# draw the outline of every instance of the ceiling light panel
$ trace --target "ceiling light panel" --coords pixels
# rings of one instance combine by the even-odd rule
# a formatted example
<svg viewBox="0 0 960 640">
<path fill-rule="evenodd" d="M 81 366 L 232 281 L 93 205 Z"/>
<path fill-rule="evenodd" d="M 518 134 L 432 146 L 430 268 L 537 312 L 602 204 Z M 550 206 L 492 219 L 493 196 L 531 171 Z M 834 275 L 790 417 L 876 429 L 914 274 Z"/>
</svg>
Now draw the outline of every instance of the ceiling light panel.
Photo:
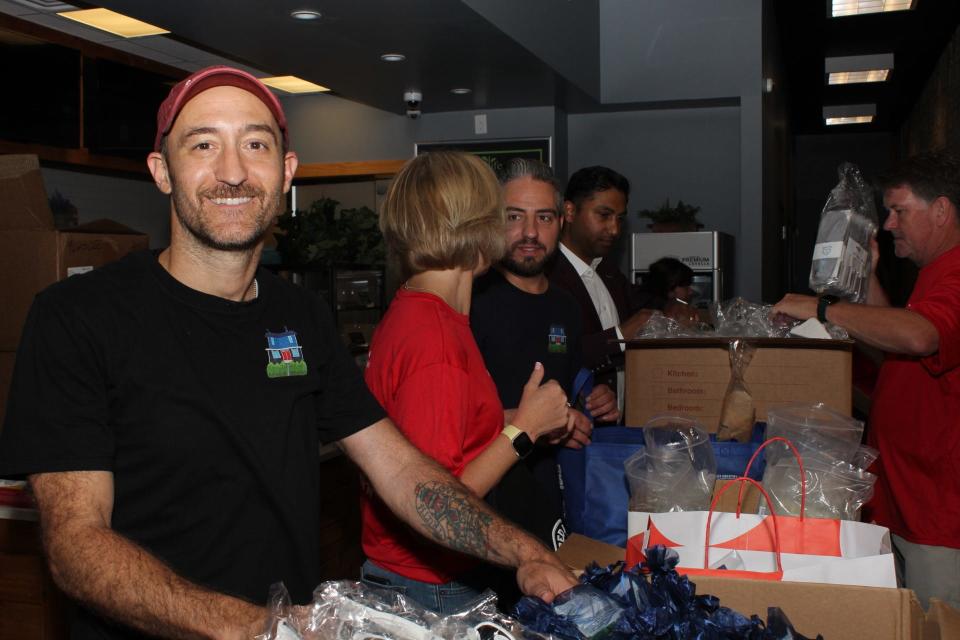
<svg viewBox="0 0 960 640">
<path fill-rule="evenodd" d="M 385 53 L 380 56 L 380 59 L 385 62 L 401 62 L 405 60 L 406 56 L 400 53 Z"/>
<path fill-rule="evenodd" d="M 260 81 L 273 88 L 290 93 L 301 94 L 323 92 L 330 91 L 327 87 L 322 86 L 299 78 L 295 76 L 279 76 L 275 77 L 260 78 Z"/>
<path fill-rule="evenodd" d="M 822 114 L 827 125 L 851 124 L 859 124 L 872 122 L 876 114 L 876 104 L 860 104 L 856 105 L 844 105 L 824 106 Z"/>
<path fill-rule="evenodd" d="M 833 85 L 878 82 L 886 81 L 889 75 L 890 69 L 873 69 L 875 70 L 830 73 L 828 77 L 828 84 Z"/>
<path fill-rule="evenodd" d="M 131 38 L 167 34 L 167 30 L 103 8 L 63 12 L 56 14 L 62 17 L 125 38 Z"/>
<path fill-rule="evenodd" d="M 825 122 L 827 126 L 843 125 L 848 124 L 864 124 L 871 123 L 875 116 L 854 116 L 852 117 L 844 117 L 826 118 Z"/>
<path fill-rule="evenodd" d="M 874 13 L 909 10 L 913 8 L 916 0 L 832 0 L 832 17 L 838 17 Z"/>
</svg>

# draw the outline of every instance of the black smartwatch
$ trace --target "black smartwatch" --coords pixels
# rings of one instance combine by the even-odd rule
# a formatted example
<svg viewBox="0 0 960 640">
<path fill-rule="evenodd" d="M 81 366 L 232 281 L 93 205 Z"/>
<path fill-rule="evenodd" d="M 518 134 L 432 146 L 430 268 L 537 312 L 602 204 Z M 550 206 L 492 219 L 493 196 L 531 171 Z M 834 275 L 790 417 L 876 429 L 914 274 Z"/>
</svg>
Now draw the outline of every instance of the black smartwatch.
<svg viewBox="0 0 960 640">
<path fill-rule="evenodd" d="M 507 424 L 504 428 L 502 432 L 511 442 L 515 452 L 519 459 L 524 459 L 534 450 L 534 444 L 527 433 L 511 424 Z"/>
<path fill-rule="evenodd" d="M 828 322 L 826 315 L 826 308 L 840 300 L 837 296 L 831 295 L 823 295 L 819 297 L 817 307 L 817 319 L 822 323 Z"/>
</svg>

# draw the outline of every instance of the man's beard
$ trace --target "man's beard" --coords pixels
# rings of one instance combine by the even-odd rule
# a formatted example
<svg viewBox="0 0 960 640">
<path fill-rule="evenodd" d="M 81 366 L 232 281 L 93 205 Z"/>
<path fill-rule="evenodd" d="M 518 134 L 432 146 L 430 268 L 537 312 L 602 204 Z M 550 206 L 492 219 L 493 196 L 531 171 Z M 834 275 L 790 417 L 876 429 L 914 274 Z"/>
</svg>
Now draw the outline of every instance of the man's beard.
<svg viewBox="0 0 960 640">
<path fill-rule="evenodd" d="M 548 251 L 543 243 L 535 242 L 527 242 L 521 241 L 513 244 L 509 249 L 505 257 L 501 259 L 500 264 L 502 268 L 509 272 L 522 277 L 530 277 L 540 275 L 544 270 L 547 263 L 555 252 L 557 247 L 552 250 Z M 540 258 L 533 257 L 525 258 L 519 261 L 512 258 L 515 250 L 524 246 L 534 246 L 544 250 L 544 255 Z"/>
<path fill-rule="evenodd" d="M 283 207 L 284 199 L 282 191 L 278 189 L 274 194 L 268 194 L 262 190 L 249 187 L 236 187 L 221 185 L 212 190 L 198 192 L 194 201 L 187 192 L 179 188 L 174 176 L 170 173 L 173 200 L 178 221 L 190 234 L 206 247 L 221 251 L 247 251 L 258 245 L 269 230 L 271 223 Z M 233 198 L 244 198 L 249 197 L 260 204 L 259 211 L 251 221 L 255 225 L 248 234 L 240 237 L 218 238 L 206 219 L 203 210 L 203 203 L 210 199 Z"/>
</svg>

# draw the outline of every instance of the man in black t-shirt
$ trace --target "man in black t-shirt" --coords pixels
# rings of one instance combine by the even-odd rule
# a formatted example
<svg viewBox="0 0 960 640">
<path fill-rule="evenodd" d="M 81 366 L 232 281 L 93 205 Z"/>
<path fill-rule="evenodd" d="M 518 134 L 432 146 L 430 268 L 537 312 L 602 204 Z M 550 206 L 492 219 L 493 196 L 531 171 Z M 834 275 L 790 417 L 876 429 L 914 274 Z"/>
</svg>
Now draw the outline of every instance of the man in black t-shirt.
<svg viewBox="0 0 960 640">
<path fill-rule="evenodd" d="M 296 603 L 308 602 L 319 575 L 319 443 L 335 441 L 354 460 L 386 504 L 414 529 L 451 548 L 518 570 L 517 579 L 524 592 L 549 599 L 574 584 L 574 578 L 540 542 L 497 516 L 462 485 L 403 438 L 370 395 L 334 329 L 328 309 L 311 294 L 258 268 L 264 238 L 281 209 L 297 166 L 297 156 L 288 150 L 286 121 L 278 99 L 251 74 L 226 67 L 210 67 L 176 85 L 159 109 L 156 142 L 147 164 L 159 189 L 171 196 L 171 245 L 157 254 L 145 252 L 57 284 L 36 296 L 18 351 L 4 428 L 0 434 L 0 477 L 28 477 L 40 514 L 45 549 L 55 582 L 81 605 L 72 638 L 193 637 L 248 638 L 264 630 L 269 585 L 283 580 Z"/>
<path fill-rule="evenodd" d="M 581 324 L 579 305 L 570 293 L 548 282 L 543 267 L 557 249 L 560 227 L 559 205 L 560 190 L 551 168 L 535 161 L 514 158 L 501 174 L 507 222 L 506 233 L 507 254 L 501 262 L 475 282 L 471 310 L 471 326 L 487 368 L 496 385 L 504 407 L 518 407 L 525 379 L 523 372 L 538 362 L 543 362 L 545 379 L 556 379 L 574 402 L 574 380 L 581 366 L 580 336 Z M 504 515 L 556 549 L 566 535 L 562 519 L 561 495 L 554 451 L 555 445 L 581 447 L 588 444 L 592 428 L 590 419 L 575 410 L 576 429 L 561 443 L 540 443 L 521 463 L 513 466 L 487 497 L 488 502 Z M 597 420 L 614 421 L 620 419 L 615 396 L 607 386 L 598 384 L 588 396 L 579 399 Z"/>
</svg>

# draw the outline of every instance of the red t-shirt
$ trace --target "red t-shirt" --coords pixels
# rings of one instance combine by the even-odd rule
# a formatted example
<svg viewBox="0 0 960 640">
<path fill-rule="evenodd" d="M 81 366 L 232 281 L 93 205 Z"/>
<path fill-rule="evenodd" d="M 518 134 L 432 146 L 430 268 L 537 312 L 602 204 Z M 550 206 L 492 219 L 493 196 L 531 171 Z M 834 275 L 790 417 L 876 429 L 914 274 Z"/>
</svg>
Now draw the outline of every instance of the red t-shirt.
<svg viewBox="0 0 960 640">
<path fill-rule="evenodd" d="M 879 476 L 874 497 L 869 506 L 869 516 L 912 543 L 960 548 L 960 362 L 960 247 L 955 247 L 921 269 L 907 308 L 920 314 L 935 326 L 939 335 L 939 350 L 923 359 L 889 354 L 881 368 L 873 398 L 869 443 L 880 450 L 878 462 Z"/>
<path fill-rule="evenodd" d="M 365 376 L 368 387 L 397 426 L 416 447 L 459 477 L 467 464 L 481 453 L 501 432 L 503 425 L 503 408 L 470 329 L 467 315 L 458 313 L 434 295 L 400 289 L 374 334 Z M 419 581 L 437 584 L 448 582 L 477 564 L 473 558 L 443 548 L 420 535 L 396 518 L 377 496 L 364 496 L 362 508 L 362 546 L 367 557 L 381 567 Z"/>
</svg>

